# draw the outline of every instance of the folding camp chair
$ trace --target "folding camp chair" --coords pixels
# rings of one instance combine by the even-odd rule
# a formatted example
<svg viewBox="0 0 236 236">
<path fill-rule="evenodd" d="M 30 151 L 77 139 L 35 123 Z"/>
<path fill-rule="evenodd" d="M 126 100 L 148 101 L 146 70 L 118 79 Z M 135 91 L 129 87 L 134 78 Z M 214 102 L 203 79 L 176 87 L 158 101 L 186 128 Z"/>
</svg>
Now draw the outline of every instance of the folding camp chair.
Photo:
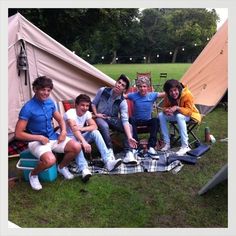
<svg viewBox="0 0 236 236">
<path fill-rule="evenodd" d="M 190 119 L 187 123 L 186 121 L 187 127 L 187 132 L 189 136 L 190 134 L 193 139 L 190 143 L 189 141 L 189 145 L 192 149 L 192 144 L 196 143 L 200 143 L 201 142 L 200 140 L 194 132 L 194 131 L 198 126 L 200 124 L 192 119 Z M 180 139 L 181 138 L 179 132 L 178 125 L 176 121 L 169 121 L 170 125 L 170 130 L 172 130 L 170 136 L 171 136 L 172 144 L 173 145 L 175 145 Z"/>
</svg>

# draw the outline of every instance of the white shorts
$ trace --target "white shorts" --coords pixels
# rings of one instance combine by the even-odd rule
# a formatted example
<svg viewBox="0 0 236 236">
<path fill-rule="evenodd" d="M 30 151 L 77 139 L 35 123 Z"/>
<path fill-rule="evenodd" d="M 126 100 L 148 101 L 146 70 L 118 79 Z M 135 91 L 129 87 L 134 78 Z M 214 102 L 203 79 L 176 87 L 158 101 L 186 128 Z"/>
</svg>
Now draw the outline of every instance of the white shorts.
<svg viewBox="0 0 236 236">
<path fill-rule="evenodd" d="M 58 144 L 58 140 L 49 140 L 49 143 L 45 144 L 45 145 L 38 141 L 33 141 L 28 143 L 28 147 L 30 151 L 35 157 L 40 158 L 44 153 L 49 152 L 55 151 L 56 152 L 60 153 L 64 153 L 64 151 L 66 144 L 72 139 L 68 137 L 66 137 L 66 139 L 62 142 Z"/>
</svg>

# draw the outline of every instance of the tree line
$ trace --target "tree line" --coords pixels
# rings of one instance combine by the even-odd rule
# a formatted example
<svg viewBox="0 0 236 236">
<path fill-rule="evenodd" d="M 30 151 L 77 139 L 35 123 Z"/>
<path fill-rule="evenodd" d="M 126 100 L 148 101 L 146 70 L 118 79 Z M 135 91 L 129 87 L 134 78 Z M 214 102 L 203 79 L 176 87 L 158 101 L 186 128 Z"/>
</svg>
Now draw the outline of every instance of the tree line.
<svg viewBox="0 0 236 236">
<path fill-rule="evenodd" d="M 195 59 L 215 33 L 217 28 L 217 22 L 219 18 L 215 10 L 208 10 L 204 8 L 153 8 L 141 10 L 137 8 L 126 9 L 102 8 L 55 9 L 36 8 L 32 9 L 9 9 L 9 17 L 18 12 L 43 31 L 72 51 L 92 64 L 103 63 L 134 63 L 193 62 Z"/>
</svg>

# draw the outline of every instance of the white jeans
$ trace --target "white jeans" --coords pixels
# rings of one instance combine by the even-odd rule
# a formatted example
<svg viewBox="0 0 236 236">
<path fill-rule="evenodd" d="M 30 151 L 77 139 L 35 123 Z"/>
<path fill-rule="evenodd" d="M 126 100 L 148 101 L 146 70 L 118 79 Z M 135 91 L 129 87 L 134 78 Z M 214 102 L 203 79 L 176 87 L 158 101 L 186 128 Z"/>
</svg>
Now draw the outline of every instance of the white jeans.
<svg viewBox="0 0 236 236">
<path fill-rule="evenodd" d="M 44 153 L 49 152 L 56 151 L 54 152 L 60 153 L 64 153 L 64 151 L 66 144 L 72 139 L 68 137 L 66 137 L 66 139 L 62 142 L 58 144 L 58 140 L 49 140 L 49 143 L 45 144 L 45 145 L 38 141 L 33 141 L 28 143 L 28 147 L 31 153 L 36 157 L 40 159 L 40 158 Z"/>
<path fill-rule="evenodd" d="M 181 139 L 181 146 L 184 147 L 188 146 L 188 140 L 187 127 L 186 122 L 190 120 L 190 117 L 188 116 L 184 116 L 183 114 L 179 113 L 173 114 L 175 115 L 169 116 L 166 115 L 162 112 L 160 112 L 158 116 L 159 118 L 161 131 L 163 136 L 164 143 L 166 144 L 170 144 L 170 140 L 169 133 L 167 126 L 167 121 L 176 121 L 178 125 Z"/>
</svg>

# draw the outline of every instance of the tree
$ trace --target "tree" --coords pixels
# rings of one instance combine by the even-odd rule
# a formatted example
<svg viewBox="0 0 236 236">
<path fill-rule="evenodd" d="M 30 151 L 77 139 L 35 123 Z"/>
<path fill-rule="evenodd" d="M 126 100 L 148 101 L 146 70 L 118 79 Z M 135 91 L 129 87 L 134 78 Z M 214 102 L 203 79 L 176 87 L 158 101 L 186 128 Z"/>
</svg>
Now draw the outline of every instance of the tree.
<svg viewBox="0 0 236 236">
<path fill-rule="evenodd" d="M 143 45 L 147 60 L 148 63 L 152 62 L 151 61 L 151 57 L 155 52 L 155 56 L 156 56 L 156 52 L 160 52 L 165 47 L 166 43 L 166 38 L 165 33 L 166 35 L 167 27 L 166 20 L 163 15 L 163 11 L 160 9 L 146 9 L 142 11 L 142 15 L 140 21 L 140 25 L 143 30 Z"/>
<path fill-rule="evenodd" d="M 167 26 L 166 37 L 170 43 L 169 46 L 173 48 L 173 52 L 172 61 L 174 63 L 180 48 L 186 47 L 191 48 L 194 52 L 194 48 L 200 51 L 204 48 L 207 43 L 207 39 L 211 38 L 216 31 L 216 26 L 217 16 L 215 11 L 208 11 L 205 9 L 199 9 L 193 8 L 189 9 L 185 8 L 183 9 L 170 9 L 165 16 L 167 22 Z"/>
</svg>

